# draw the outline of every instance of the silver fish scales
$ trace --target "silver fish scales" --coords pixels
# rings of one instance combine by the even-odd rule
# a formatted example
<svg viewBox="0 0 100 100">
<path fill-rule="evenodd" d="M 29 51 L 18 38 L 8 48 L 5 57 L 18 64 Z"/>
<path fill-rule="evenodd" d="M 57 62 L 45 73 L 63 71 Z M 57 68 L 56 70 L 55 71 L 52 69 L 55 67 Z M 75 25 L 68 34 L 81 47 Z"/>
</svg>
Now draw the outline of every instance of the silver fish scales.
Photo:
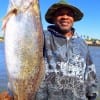
<svg viewBox="0 0 100 100">
<path fill-rule="evenodd" d="M 42 80 L 44 74 L 44 70 L 43 51 L 43 33 L 42 28 L 40 15 L 39 4 L 38 0 L 10 0 L 10 5 L 8 9 L 8 12 L 5 18 L 4 19 L 3 23 L 5 34 L 4 38 L 5 42 L 5 49 L 6 63 L 9 79 L 11 86 L 12 91 L 14 95 L 14 100 L 33 100 L 35 94 Z"/>
</svg>

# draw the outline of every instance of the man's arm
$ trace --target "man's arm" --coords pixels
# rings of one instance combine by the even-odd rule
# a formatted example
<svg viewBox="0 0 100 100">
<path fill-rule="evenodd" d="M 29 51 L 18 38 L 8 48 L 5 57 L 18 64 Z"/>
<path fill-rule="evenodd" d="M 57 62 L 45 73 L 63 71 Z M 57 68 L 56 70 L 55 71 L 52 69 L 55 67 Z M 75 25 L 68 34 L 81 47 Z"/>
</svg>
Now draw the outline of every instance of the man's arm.
<svg viewBox="0 0 100 100">
<path fill-rule="evenodd" d="M 86 62 L 87 66 L 86 71 L 86 93 L 87 91 L 86 95 L 88 99 L 89 100 L 96 100 L 96 97 L 98 93 L 97 88 L 97 81 L 96 74 L 95 65 L 94 65 L 90 56 L 90 54 L 88 51 Z"/>
</svg>

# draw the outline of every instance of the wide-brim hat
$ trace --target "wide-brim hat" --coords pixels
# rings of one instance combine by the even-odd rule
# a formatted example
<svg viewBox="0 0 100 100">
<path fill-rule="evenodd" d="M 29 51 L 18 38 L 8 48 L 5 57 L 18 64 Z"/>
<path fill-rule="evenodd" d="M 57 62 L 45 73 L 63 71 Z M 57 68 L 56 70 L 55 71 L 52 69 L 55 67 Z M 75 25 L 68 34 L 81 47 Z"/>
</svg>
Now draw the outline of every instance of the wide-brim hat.
<svg viewBox="0 0 100 100">
<path fill-rule="evenodd" d="M 54 20 L 53 20 L 55 12 L 60 8 L 68 8 L 72 10 L 74 14 L 74 21 L 78 21 L 82 19 L 83 15 L 83 14 L 79 9 L 74 6 L 70 5 L 66 3 L 59 3 L 61 2 L 53 4 L 49 9 L 48 8 L 46 15 L 45 13 L 45 18 L 48 23 L 54 24 Z"/>
</svg>

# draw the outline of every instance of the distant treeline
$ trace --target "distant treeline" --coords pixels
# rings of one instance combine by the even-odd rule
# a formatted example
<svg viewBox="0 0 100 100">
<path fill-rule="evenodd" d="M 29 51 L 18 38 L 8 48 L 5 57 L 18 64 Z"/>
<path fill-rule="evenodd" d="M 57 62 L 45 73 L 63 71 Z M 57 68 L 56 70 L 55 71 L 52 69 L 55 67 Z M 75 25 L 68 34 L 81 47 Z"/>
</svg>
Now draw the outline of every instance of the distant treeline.
<svg viewBox="0 0 100 100">
<path fill-rule="evenodd" d="M 0 39 L 4 39 L 4 37 L 0 37 Z"/>
</svg>

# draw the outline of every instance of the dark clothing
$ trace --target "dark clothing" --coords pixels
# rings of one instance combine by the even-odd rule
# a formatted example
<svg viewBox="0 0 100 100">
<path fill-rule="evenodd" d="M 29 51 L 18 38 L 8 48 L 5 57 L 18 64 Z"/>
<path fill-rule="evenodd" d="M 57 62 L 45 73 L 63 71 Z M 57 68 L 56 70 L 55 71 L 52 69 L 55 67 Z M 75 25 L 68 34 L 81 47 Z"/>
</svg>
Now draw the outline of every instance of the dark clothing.
<svg viewBox="0 0 100 100">
<path fill-rule="evenodd" d="M 97 94 L 97 86 L 95 66 L 92 61 L 90 55 L 88 48 L 84 40 L 77 36 L 77 35 L 74 29 L 72 27 L 73 35 L 71 38 L 67 38 L 63 35 L 59 33 L 61 32 L 54 26 L 49 26 L 48 29 L 48 31 L 44 32 L 44 47 L 45 65 L 46 70 L 45 73 L 45 77 L 42 83 L 41 83 L 39 91 L 38 91 L 36 96 L 36 100 L 86 100 L 86 97 L 91 97 L 95 94 Z M 92 99 L 88 99 L 91 100 L 93 100 Z M 95 100 L 95 98 L 93 99 L 94 100 Z"/>
</svg>

